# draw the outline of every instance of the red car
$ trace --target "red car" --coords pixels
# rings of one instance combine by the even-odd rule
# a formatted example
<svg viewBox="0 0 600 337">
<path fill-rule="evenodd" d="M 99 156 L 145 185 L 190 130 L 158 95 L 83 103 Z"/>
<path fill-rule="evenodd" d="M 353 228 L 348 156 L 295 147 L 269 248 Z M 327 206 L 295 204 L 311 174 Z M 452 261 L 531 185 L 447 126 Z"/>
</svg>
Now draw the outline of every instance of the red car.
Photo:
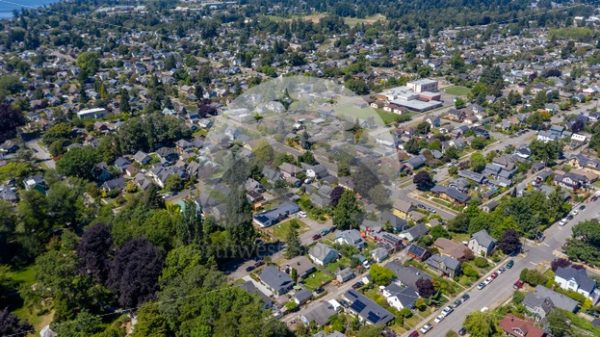
<svg viewBox="0 0 600 337">
<path fill-rule="evenodd" d="M 514 283 L 513 288 L 517 289 L 521 289 L 524 285 L 524 282 L 521 280 L 519 279 Z"/>
<path fill-rule="evenodd" d="M 411 337 L 418 337 L 419 335 L 420 334 L 416 331 L 414 331 L 408 336 Z"/>
<path fill-rule="evenodd" d="M 320 234 L 316 234 L 312 236 L 312 240 L 315 241 L 321 238 L 321 235 Z"/>
<path fill-rule="evenodd" d="M 498 274 L 499 273 L 495 272 L 490 275 L 494 280 L 498 275 Z"/>
</svg>

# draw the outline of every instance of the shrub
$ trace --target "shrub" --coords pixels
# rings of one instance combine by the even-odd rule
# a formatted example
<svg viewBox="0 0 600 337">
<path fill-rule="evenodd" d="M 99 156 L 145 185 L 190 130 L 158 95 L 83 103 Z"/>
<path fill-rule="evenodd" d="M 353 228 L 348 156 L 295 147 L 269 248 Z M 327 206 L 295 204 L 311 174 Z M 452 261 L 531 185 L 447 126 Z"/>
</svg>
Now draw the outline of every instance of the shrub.
<svg viewBox="0 0 600 337">
<path fill-rule="evenodd" d="M 476 267 L 481 268 L 485 268 L 489 266 L 488 260 L 482 257 L 476 257 L 473 262 Z"/>
</svg>

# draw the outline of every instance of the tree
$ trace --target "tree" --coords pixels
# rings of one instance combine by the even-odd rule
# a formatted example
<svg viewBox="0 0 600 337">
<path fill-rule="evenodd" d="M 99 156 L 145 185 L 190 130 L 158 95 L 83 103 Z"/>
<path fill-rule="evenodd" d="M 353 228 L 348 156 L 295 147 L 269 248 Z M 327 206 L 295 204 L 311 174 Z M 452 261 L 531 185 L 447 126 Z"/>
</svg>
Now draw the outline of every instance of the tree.
<svg viewBox="0 0 600 337">
<path fill-rule="evenodd" d="M 20 110 L 13 106 L 6 104 L 0 104 L 0 120 L 2 120 L 2 123 L 0 123 L 0 143 L 1 143 L 8 139 L 12 138 L 16 136 L 16 128 L 24 124 L 26 120 Z M 0 97 L 2 97 L 1 91 L 0 93 Z"/>
<path fill-rule="evenodd" d="M 148 300 L 154 297 L 155 293 L 158 289 L 158 278 L 162 269 L 163 263 L 162 257 L 158 249 L 145 239 L 135 239 L 126 242 L 116 253 L 109 273 L 107 283 L 117 296 L 119 304 L 126 308 L 136 307 Z"/>
<path fill-rule="evenodd" d="M 432 281 L 430 279 L 426 278 L 421 278 L 417 280 L 416 285 L 417 288 L 420 296 L 426 298 L 433 296 L 436 292 L 435 288 Z"/>
<path fill-rule="evenodd" d="M 514 229 L 507 229 L 503 234 L 501 238 L 498 242 L 498 247 L 504 254 L 511 255 L 520 252 L 521 248 L 521 243 L 519 234 Z"/>
<path fill-rule="evenodd" d="M 336 186 L 331 192 L 330 196 L 331 198 L 331 205 L 332 207 L 336 207 L 342 195 L 346 189 L 340 186 Z"/>
<path fill-rule="evenodd" d="M 470 160 L 470 166 L 473 171 L 478 172 L 482 172 L 485 168 L 487 161 L 483 154 L 480 153 L 480 152 L 476 152 L 471 155 Z"/>
<path fill-rule="evenodd" d="M 553 165 L 554 161 L 560 157 L 562 151 L 562 147 L 559 141 L 554 141 L 550 142 L 546 142 L 535 140 L 529 145 L 529 147 L 532 153 L 532 157 L 537 160 L 541 161 L 549 165 Z"/>
<path fill-rule="evenodd" d="M 568 259 L 560 258 L 555 258 L 551 263 L 551 268 L 553 272 L 557 272 L 555 271 L 559 268 L 566 268 L 572 265 L 572 264 Z"/>
<path fill-rule="evenodd" d="M 301 162 L 306 163 L 312 165 L 314 165 L 318 164 L 318 163 L 314 157 L 313 153 L 310 151 L 305 151 L 302 155 L 298 156 L 298 160 Z"/>
<path fill-rule="evenodd" d="M 520 274 L 520 278 L 523 282 L 527 283 L 533 287 L 546 284 L 547 280 L 546 276 L 537 270 L 524 268 Z"/>
<path fill-rule="evenodd" d="M 82 311 L 77 315 L 75 319 L 58 323 L 52 326 L 53 331 L 57 333 L 58 336 L 71 337 L 86 337 L 94 335 L 94 334 L 102 331 L 104 327 L 100 317 L 91 314 L 86 311 Z"/>
<path fill-rule="evenodd" d="M 469 333 L 473 337 L 491 337 L 495 335 L 497 331 L 496 328 L 496 322 L 494 317 L 491 313 L 481 312 L 476 311 L 469 314 L 465 319 L 464 326 Z"/>
<path fill-rule="evenodd" d="M 77 65 L 84 74 L 84 78 L 86 78 L 95 75 L 98 70 L 100 66 L 100 62 L 98 53 L 93 52 L 83 52 L 78 55 L 76 62 Z"/>
<path fill-rule="evenodd" d="M 361 212 L 357 202 L 356 197 L 352 191 L 346 190 L 342 194 L 337 205 L 335 207 L 333 211 L 333 224 L 339 229 L 348 229 L 357 228 L 360 223 Z"/>
<path fill-rule="evenodd" d="M 454 102 L 455 104 L 455 108 L 458 109 L 462 109 L 466 107 L 466 103 L 462 98 L 458 97 L 459 98 L 456 98 Z"/>
<path fill-rule="evenodd" d="M 84 146 L 79 148 L 74 148 L 67 152 L 57 163 L 57 171 L 61 174 L 78 177 L 91 180 L 93 179 L 93 174 L 92 169 L 99 160 L 99 155 L 95 148 L 88 146 Z"/>
<path fill-rule="evenodd" d="M 428 122 L 424 121 L 417 125 L 416 130 L 418 134 L 425 135 L 429 133 L 431 126 Z"/>
<path fill-rule="evenodd" d="M 201 209 L 191 200 L 187 199 L 184 204 L 184 208 L 178 219 L 176 232 L 178 240 L 182 245 L 186 245 L 194 243 L 201 244 L 203 240 L 203 220 L 201 216 Z"/>
<path fill-rule="evenodd" d="M 254 149 L 253 152 L 256 164 L 262 168 L 266 164 L 273 162 L 275 158 L 275 152 L 272 146 L 265 140 L 261 140 Z"/>
<path fill-rule="evenodd" d="M 122 89 L 120 93 L 120 102 L 119 107 L 121 112 L 123 113 L 127 113 L 131 112 L 131 108 L 129 102 L 130 99 L 128 91 L 126 89 Z"/>
<path fill-rule="evenodd" d="M 90 275 L 99 283 L 104 283 L 109 272 L 112 243 L 112 236 L 107 225 L 102 223 L 98 223 L 88 228 L 83 234 L 77 246 L 77 254 L 79 261 L 79 267 L 81 272 Z"/>
<path fill-rule="evenodd" d="M 434 183 L 433 179 L 430 174 L 426 171 L 421 171 L 416 174 L 415 174 L 413 178 L 413 182 L 416 186 L 418 190 L 424 191 L 428 191 L 435 186 L 435 181 Z"/>
<path fill-rule="evenodd" d="M 0 336 L 4 336 L 21 335 L 25 332 L 30 332 L 34 329 L 29 323 L 20 319 L 16 316 L 10 313 L 7 308 L 3 308 L 5 309 L 0 310 Z"/>
<path fill-rule="evenodd" d="M 164 186 L 164 190 L 174 192 L 178 192 L 182 190 L 184 186 L 184 182 L 182 178 L 178 175 L 177 174 L 173 174 L 169 176 L 168 176 L 165 182 Z"/>
<path fill-rule="evenodd" d="M 567 317 L 567 313 L 561 309 L 555 307 L 546 317 L 546 321 L 549 329 L 552 335 L 556 337 L 564 337 L 575 336 L 571 333 L 571 329 L 567 319 L 564 319 Z"/>
<path fill-rule="evenodd" d="M 393 271 L 387 268 L 377 264 L 375 264 L 370 267 L 369 273 L 374 283 L 381 286 L 382 285 L 384 286 L 390 284 L 395 277 L 395 275 Z"/>
<path fill-rule="evenodd" d="M 449 238 L 451 237 L 449 232 L 441 225 L 437 225 L 437 226 L 432 227 L 430 231 L 430 235 L 432 236 L 433 240 L 437 240 L 439 238 Z"/>
<path fill-rule="evenodd" d="M 286 235 L 286 244 L 287 244 L 285 252 L 285 256 L 289 259 L 303 254 L 304 248 L 299 238 L 298 229 L 299 225 L 296 220 L 290 220 L 288 227 L 288 231 Z"/>
</svg>

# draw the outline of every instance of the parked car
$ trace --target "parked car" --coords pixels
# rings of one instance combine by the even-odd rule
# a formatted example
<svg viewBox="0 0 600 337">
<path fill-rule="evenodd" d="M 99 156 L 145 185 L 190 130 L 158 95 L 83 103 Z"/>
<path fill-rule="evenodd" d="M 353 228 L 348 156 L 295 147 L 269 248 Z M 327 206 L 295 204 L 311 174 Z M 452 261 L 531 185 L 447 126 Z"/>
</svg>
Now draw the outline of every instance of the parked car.
<svg viewBox="0 0 600 337">
<path fill-rule="evenodd" d="M 591 199 L 592 202 L 594 202 L 598 200 L 598 196 L 594 195 Z"/>
<path fill-rule="evenodd" d="M 454 301 L 452 305 L 453 305 L 454 309 L 455 308 L 459 306 L 463 303 L 463 300 L 462 299 L 458 299 Z"/>
<path fill-rule="evenodd" d="M 432 325 L 428 323 L 429 324 L 426 324 L 419 330 L 422 334 L 426 334 L 428 332 L 432 329 Z"/>
<path fill-rule="evenodd" d="M 321 234 L 316 234 L 312 236 L 312 240 L 315 241 L 321 238 Z"/>
<path fill-rule="evenodd" d="M 438 315 L 434 320 L 434 323 L 438 323 L 442 321 L 446 316 L 442 314 Z"/>
<path fill-rule="evenodd" d="M 246 272 L 250 272 L 254 270 L 256 267 L 253 265 L 251 265 L 245 268 Z"/>
<path fill-rule="evenodd" d="M 568 220 L 571 220 L 575 217 L 571 214 L 569 214 L 567 217 Z"/>
<path fill-rule="evenodd" d="M 587 207 L 583 204 L 579 206 L 579 210 L 583 210 Z"/>
<path fill-rule="evenodd" d="M 514 265 L 514 261 L 513 260 L 509 260 L 505 266 L 507 269 L 511 269 L 513 266 Z"/>
<path fill-rule="evenodd" d="M 298 216 L 302 218 L 306 218 L 307 215 L 305 211 L 299 211 L 298 214 Z"/>
<path fill-rule="evenodd" d="M 458 333 L 460 336 L 464 336 L 465 335 L 467 331 L 466 332 L 466 328 L 462 327 L 463 328 L 459 329 Z"/>
<path fill-rule="evenodd" d="M 559 225 L 560 226 L 565 226 L 567 224 L 568 220 L 567 218 L 564 218 L 560 220 Z"/>
<path fill-rule="evenodd" d="M 409 334 L 409 337 L 418 337 L 419 335 L 419 334 L 416 330 L 414 331 Z"/>
<path fill-rule="evenodd" d="M 358 289 L 364 286 L 364 283 L 362 281 L 358 281 L 352 285 L 353 290 L 354 289 Z"/>
<path fill-rule="evenodd" d="M 463 303 L 467 301 L 470 297 L 470 295 L 468 294 L 464 294 L 462 297 L 462 301 Z"/>
<path fill-rule="evenodd" d="M 573 209 L 571 212 L 572 215 L 574 216 L 578 214 L 580 212 L 576 209 Z"/>
<path fill-rule="evenodd" d="M 494 272 L 489 276 L 493 279 L 497 278 L 498 274 L 499 276 L 498 272 Z"/>
<path fill-rule="evenodd" d="M 483 281 L 482 283 L 479 283 L 477 287 L 478 290 L 482 290 L 487 284 L 486 285 Z"/>
<path fill-rule="evenodd" d="M 513 288 L 515 289 L 519 289 L 523 288 L 524 284 L 525 283 L 521 280 L 519 279 L 513 284 Z"/>
</svg>

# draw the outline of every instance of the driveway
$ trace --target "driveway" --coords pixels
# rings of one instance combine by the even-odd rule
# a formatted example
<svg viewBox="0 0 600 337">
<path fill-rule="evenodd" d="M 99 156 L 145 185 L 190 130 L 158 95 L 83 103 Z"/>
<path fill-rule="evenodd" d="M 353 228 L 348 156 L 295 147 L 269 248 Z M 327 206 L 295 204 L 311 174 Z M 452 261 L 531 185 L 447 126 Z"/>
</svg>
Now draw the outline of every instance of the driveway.
<svg viewBox="0 0 600 337">
<path fill-rule="evenodd" d="M 598 217 L 600 208 L 600 199 L 594 202 L 585 202 L 586 208 L 577 215 L 563 227 L 556 223 L 545 231 L 546 239 L 541 243 L 526 243 L 523 247 L 525 254 L 514 258 L 515 263 L 513 268 L 498 276 L 495 280 L 482 290 L 473 289 L 477 284 L 488 276 L 486 275 L 470 289 L 463 293 L 469 293 L 471 298 L 465 303 L 457 308 L 453 313 L 444 320 L 436 325 L 426 336 L 444 337 L 449 330 L 457 331 L 463 326 L 464 318 L 471 312 L 480 310 L 485 307 L 492 309 L 511 299 L 514 291 L 512 285 L 519 277 L 521 271 L 525 268 L 534 268 L 541 264 L 548 265 L 555 257 L 555 252 L 560 250 L 572 233 L 571 230 L 574 225 L 580 222 Z M 438 315 L 439 311 L 430 316 L 415 328 L 418 329 Z M 451 303 L 462 294 L 448 302 Z"/>
</svg>

